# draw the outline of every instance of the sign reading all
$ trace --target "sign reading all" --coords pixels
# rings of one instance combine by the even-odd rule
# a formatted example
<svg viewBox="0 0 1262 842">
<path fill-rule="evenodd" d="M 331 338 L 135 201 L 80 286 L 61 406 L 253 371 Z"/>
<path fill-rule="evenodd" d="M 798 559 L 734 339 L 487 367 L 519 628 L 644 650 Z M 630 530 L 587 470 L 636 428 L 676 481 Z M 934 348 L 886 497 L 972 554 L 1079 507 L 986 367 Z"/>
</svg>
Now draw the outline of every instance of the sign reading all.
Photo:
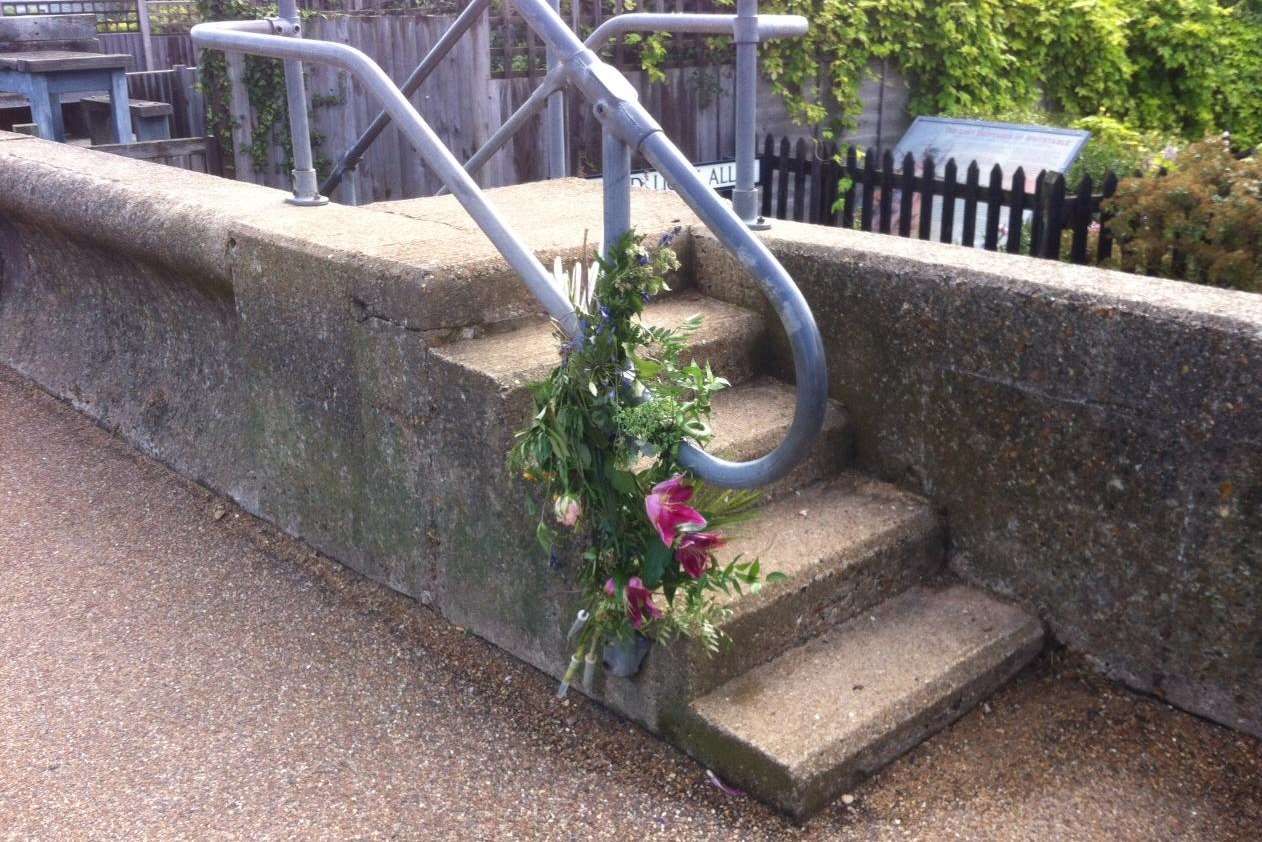
<svg viewBox="0 0 1262 842">
<path fill-rule="evenodd" d="M 736 177 L 736 164 L 734 160 L 695 165 L 695 170 L 706 184 L 717 191 L 734 188 Z M 671 190 L 665 179 L 658 172 L 651 170 L 635 171 L 630 174 L 630 183 L 634 187 L 663 192 Z M 754 178 L 757 182 L 759 161 L 755 161 Z"/>
</svg>

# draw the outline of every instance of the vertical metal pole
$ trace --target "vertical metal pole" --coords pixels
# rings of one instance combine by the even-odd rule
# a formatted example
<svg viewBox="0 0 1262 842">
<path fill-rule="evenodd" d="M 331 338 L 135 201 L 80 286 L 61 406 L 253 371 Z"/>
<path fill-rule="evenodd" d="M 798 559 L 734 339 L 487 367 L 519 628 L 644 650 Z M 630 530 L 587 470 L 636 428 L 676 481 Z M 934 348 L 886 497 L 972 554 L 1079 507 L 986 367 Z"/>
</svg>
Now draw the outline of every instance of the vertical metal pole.
<svg viewBox="0 0 1262 842">
<path fill-rule="evenodd" d="M 344 199 L 344 203 L 351 206 L 356 206 L 359 204 L 358 197 L 358 178 L 357 167 L 353 166 L 346 169 L 342 181 L 342 195 Z"/>
<path fill-rule="evenodd" d="M 759 189 L 755 186 L 756 148 L 756 99 L 758 76 L 758 0 L 737 0 L 737 10 L 734 38 L 736 50 L 736 92 L 735 115 L 736 175 L 732 196 L 733 209 L 738 217 L 753 230 L 764 230 L 770 226 L 759 214 Z"/>
<path fill-rule="evenodd" d="M 564 88 L 549 96 L 547 110 L 547 128 L 546 132 L 548 161 L 548 177 L 552 179 L 565 177 L 567 173 L 567 155 L 565 125 L 565 109 Z M 547 51 L 547 68 L 550 73 L 555 68 L 559 60 L 556 49 L 549 44 Z M 560 7 L 560 0 L 549 0 L 550 7 L 559 15 Z"/>
<path fill-rule="evenodd" d="M 310 134 L 302 62 L 294 60 L 284 60 L 284 67 L 294 169 L 292 171 L 293 197 L 287 200 L 291 203 L 303 206 L 317 206 L 327 204 L 328 199 L 319 194 L 310 141 Z M 295 0 L 279 0 L 279 16 L 294 28 L 294 37 L 301 37 L 300 20 Z"/>
<path fill-rule="evenodd" d="M 615 244 L 630 228 L 630 172 L 631 156 L 630 149 L 619 139 L 607 130 L 602 128 L 603 231 L 603 256 L 608 258 Z"/>
</svg>

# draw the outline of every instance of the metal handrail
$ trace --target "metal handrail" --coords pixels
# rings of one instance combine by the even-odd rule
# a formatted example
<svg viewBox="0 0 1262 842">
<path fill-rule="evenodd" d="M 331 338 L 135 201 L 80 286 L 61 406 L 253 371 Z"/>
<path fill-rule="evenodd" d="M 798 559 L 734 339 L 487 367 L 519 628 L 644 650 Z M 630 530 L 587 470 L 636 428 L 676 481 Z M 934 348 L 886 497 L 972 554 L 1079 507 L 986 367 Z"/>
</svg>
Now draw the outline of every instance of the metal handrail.
<svg viewBox="0 0 1262 842">
<path fill-rule="evenodd" d="M 737 82 L 737 170 L 732 200 L 738 216 L 753 228 L 766 227 L 758 212 L 758 196 L 754 181 L 755 98 L 757 79 L 756 55 L 752 51 L 761 40 L 802 36 L 808 31 L 808 21 L 799 15 L 758 15 L 755 0 L 740 0 L 737 14 L 683 13 L 630 13 L 613 16 L 602 23 L 583 41 L 588 48 L 599 49 L 611 38 L 633 32 L 679 33 L 731 35 L 737 40 Z M 474 175 L 564 87 L 564 75 L 556 65 L 550 65 L 548 73 L 528 98 L 483 144 L 466 163 L 466 170 Z M 548 145 L 551 153 L 564 144 L 549 132 Z"/>
<path fill-rule="evenodd" d="M 517 0 L 518 8 L 527 23 L 556 54 L 557 72 L 589 100 L 604 132 L 605 244 L 613 244 L 629 227 L 629 173 L 631 150 L 635 149 L 654 166 L 723 245 L 737 257 L 765 293 L 783 325 L 793 353 L 797 390 L 795 414 L 786 437 L 773 451 L 743 464 L 720 459 L 687 442 L 681 452 L 681 462 L 705 481 L 722 487 L 755 488 L 780 478 L 805 457 L 823 426 L 827 396 L 827 380 L 822 340 L 807 303 L 783 267 L 718 194 L 708 187 L 639 102 L 635 90 L 622 74 L 599 59 L 543 0 Z M 328 63 L 347 72 L 379 100 L 428 165 L 457 199 L 566 333 L 574 337 L 580 328 L 566 293 L 493 208 L 467 172 L 379 66 L 359 50 L 339 43 L 301 40 L 295 0 L 282 0 L 279 21 L 201 23 L 192 29 L 192 38 L 196 46 L 277 58 L 301 81 L 301 61 Z M 302 86 L 288 83 L 291 126 L 305 125 L 305 96 L 297 98 Z M 310 137 L 294 135 L 296 187 L 300 163 L 310 160 Z M 294 120 L 294 109 L 303 110 L 303 120 Z"/>
</svg>

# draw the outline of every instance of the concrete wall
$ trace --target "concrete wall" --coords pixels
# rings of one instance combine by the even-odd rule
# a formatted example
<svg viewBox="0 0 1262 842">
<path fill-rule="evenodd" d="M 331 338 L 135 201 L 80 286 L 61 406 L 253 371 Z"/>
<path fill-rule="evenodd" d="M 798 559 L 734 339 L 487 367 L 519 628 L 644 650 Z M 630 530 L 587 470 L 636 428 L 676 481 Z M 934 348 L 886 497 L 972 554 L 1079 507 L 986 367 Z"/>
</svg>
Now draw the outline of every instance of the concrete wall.
<svg viewBox="0 0 1262 842">
<path fill-rule="evenodd" d="M 525 288 L 453 199 L 428 200 L 423 220 L 399 212 L 340 206 L 306 209 L 285 204 L 282 192 L 0 132 L 0 359 L 153 456 L 357 570 L 439 609 L 444 615 L 541 668 L 556 670 L 566 664 L 563 615 L 573 610 L 563 571 L 552 569 L 534 537 L 523 484 L 509 480 L 503 464 L 514 432 L 530 414 L 523 390 L 511 393 L 436 351 L 454 339 L 474 336 L 486 325 L 533 317 L 537 308 Z M 555 183 L 503 190 L 496 200 L 541 259 L 578 257 L 583 219 L 599 224 L 600 193 Z M 680 207 L 669 195 L 646 194 L 637 199 L 636 221 L 643 231 L 673 227 Z"/>
<path fill-rule="evenodd" d="M 1110 676 L 1225 724 L 1262 734 L 1262 296 L 858 232 L 777 221 L 768 240 L 802 288 L 822 329 L 829 360 L 831 392 L 852 415 L 861 465 L 930 498 L 947 518 L 952 569 L 973 582 L 1024 601 L 1038 611 L 1061 641 L 1093 658 Z M 709 292 L 740 304 L 763 306 L 714 242 L 704 237 L 697 244 L 698 275 Z"/>
<path fill-rule="evenodd" d="M 315 210 L 286 206 L 277 191 L 0 133 L 0 358 L 158 458 L 368 575 L 432 604 L 451 618 L 542 668 L 562 666 L 565 577 L 540 558 L 522 507 L 523 490 L 504 477 L 503 454 L 525 408 L 441 354 L 442 343 L 534 312 L 525 290 L 451 199 L 427 200 L 422 213 L 333 206 Z M 953 567 L 964 577 L 1034 605 L 1062 641 L 1093 656 L 1112 676 L 1238 728 L 1262 731 L 1262 297 L 829 228 L 778 222 L 768 238 L 804 290 L 826 336 L 832 389 L 853 418 L 861 460 L 869 469 L 930 497 L 947 519 Z M 599 221 L 599 185 L 568 182 L 511 187 L 494 197 L 542 257 L 567 252 Z M 701 284 L 722 298 L 761 307 L 725 256 L 703 234 L 684 243 Z M 636 224 L 650 231 L 691 218 L 671 195 L 636 194 Z"/>
</svg>

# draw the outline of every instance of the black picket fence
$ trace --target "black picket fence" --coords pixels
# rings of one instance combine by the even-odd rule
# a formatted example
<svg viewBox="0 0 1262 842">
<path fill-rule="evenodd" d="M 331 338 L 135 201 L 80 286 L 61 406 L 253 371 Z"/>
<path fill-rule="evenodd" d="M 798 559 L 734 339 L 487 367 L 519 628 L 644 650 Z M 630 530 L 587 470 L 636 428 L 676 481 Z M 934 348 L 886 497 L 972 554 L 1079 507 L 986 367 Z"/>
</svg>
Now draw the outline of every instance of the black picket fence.
<svg viewBox="0 0 1262 842">
<path fill-rule="evenodd" d="M 995 164 L 984 183 L 976 161 L 969 164 L 961 179 L 956 161 L 948 160 L 939 173 L 939 163 L 928 157 L 919 166 L 910 153 L 896 170 L 893 153 L 869 150 L 860 164 L 855 147 L 851 146 L 840 161 L 836 145 L 798 140 L 795 146 L 768 135 L 759 158 L 763 216 L 933 240 L 1080 263 L 1105 262 L 1112 256 L 1114 245 L 1101 202 L 1115 193 L 1118 178 L 1111 172 L 1103 180 L 1099 194 L 1089 175 L 1071 189 L 1062 173 L 1042 172 L 1030 176 L 1019 167 L 1007 181 L 1001 168 Z"/>
</svg>

